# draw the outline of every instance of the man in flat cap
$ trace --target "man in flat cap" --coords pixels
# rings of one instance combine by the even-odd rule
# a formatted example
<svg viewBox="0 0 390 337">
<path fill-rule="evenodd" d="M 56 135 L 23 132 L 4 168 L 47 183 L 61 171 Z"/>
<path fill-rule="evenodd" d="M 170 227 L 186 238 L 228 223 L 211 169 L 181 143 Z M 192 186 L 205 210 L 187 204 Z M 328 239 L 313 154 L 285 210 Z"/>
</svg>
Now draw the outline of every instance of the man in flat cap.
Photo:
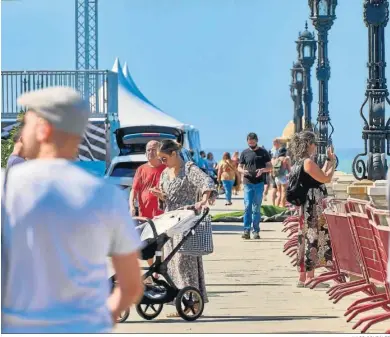
<svg viewBox="0 0 390 337">
<path fill-rule="evenodd" d="M 22 156 L 32 159 L 22 165 L 17 165 L 6 174 L 2 202 L 3 217 L 2 230 L 2 333 L 87 333 L 110 332 L 119 313 L 137 302 L 143 290 L 138 259 L 138 250 L 141 244 L 128 211 L 127 202 L 119 189 L 88 173 L 71 162 L 76 156 L 89 116 L 89 106 L 74 89 L 63 87 L 53 87 L 24 94 L 17 103 L 27 107 L 24 126 L 22 130 L 23 145 Z M 110 297 L 106 261 L 110 255 L 119 285 Z"/>
</svg>

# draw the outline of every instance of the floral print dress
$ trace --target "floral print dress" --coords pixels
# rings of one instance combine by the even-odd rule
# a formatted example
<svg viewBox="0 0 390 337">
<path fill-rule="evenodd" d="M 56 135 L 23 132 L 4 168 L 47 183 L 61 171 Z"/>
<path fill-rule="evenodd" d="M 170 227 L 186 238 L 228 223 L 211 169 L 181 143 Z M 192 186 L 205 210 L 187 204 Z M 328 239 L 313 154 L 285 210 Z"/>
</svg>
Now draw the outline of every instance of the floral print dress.
<svg viewBox="0 0 390 337">
<path fill-rule="evenodd" d="M 297 266 L 299 272 L 309 272 L 319 267 L 332 266 L 332 251 L 327 223 L 323 214 L 323 199 L 327 197 L 327 193 L 325 185 L 322 184 L 317 187 L 310 187 L 305 204 L 301 207 L 301 219 L 298 234 L 298 261 Z"/>
<path fill-rule="evenodd" d="M 170 179 L 169 174 L 169 169 L 165 169 L 162 174 L 160 180 L 160 189 L 165 195 L 164 208 L 166 212 L 173 211 L 185 206 L 193 205 L 200 200 L 202 195 L 206 192 L 211 192 L 210 199 L 215 199 L 218 195 L 213 180 L 192 162 L 184 163 L 184 161 L 177 177 Z M 205 303 L 208 303 L 205 281 L 202 257 L 193 256 L 176 253 L 168 264 L 168 273 L 176 285 L 180 289 L 190 285 L 200 290 Z M 167 257 L 182 239 L 184 235 L 175 235 L 165 244 L 163 253 Z"/>
</svg>

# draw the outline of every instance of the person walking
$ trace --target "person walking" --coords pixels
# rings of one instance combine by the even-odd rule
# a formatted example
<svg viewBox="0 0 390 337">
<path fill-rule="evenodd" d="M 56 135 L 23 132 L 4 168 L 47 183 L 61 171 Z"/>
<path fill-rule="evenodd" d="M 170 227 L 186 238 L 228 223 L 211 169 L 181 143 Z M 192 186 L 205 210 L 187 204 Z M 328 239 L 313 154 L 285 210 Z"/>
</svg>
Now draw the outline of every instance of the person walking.
<svg viewBox="0 0 390 337">
<path fill-rule="evenodd" d="M 217 166 L 217 162 L 215 161 L 213 153 L 209 152 L 207 155 L 206 163 L 207 167 L 208 173 L 211 177 L 215 177 L 216 175 Z"/>
<path fill-rule="evenodd" d="M 272 159 L 272 163 L 273 167 L 272 173 L 277 189 L 277 196 L 275 202 L 276 206 L 282 207 L 286 207 L 286 191 L 288 184 L 288 175 L 291 170 L 291 164 L 290 159 L 287 155 L 287 150 L 284 148 L 280 148 L 278 152 L 278 157 Z"/>
<path fill-rule="evenodd" d="M 276 201 L 278 197 L 280 201 L 281 196 L 278 192 L 278 187 L 276 183 L 274 171 L 273 169 L 268 175 L 268 186 L 270 190 L 271 202 L 273 206 L 277 205 Z M 282 148 L 283 147 L 281 142 L 280 139 L 276 138 L 273 141 L 273 146 L 269 153 L 270 153 L 272 164 L 279 156 L 279 152 Z"/>
<path fill-rule="evenodd" d="M 206 153 L 204 151 L 200 151 L 200 154 L 198 163 L 198 167 L 203 171 L 206 173 L 208 172 L 207 168 Z"/>
<path fill-rule="evenodd" d="M 226 201 L 227 201 L 225 205 L 228 206 L 232 205 L 232 191 L 234 184 L 236 180 L 236 174 L 238 173 L 233 161 L 232 161 L 228 152 L 225 152 L 221 161 L 218 166 L 218 182 L 222 182 L 225 192 Z"/>
<path fill-rule="evenodd" d="M 238 169 L 240 157 L 238 150 L 233 153 L 232 160 L 236 169 L 236 174 L 238 175 L 238 179 L 236 179 L 236 183 L 233 187 L 234 195 L 236 195 L 237 196 L 241 190 L 242 181 L 242 177 L 241 173 L 238 172 Z"/>
<path fill-rule="evenodd" d="M 138 203 L 139 216 L 151 219 L 156 216 L 160 215 L 164 212 L 158 207 L 158 198 L 151 193 L 151 189 L 158 187 L 161 174 L 166 167 L 158 158 L 157 153 L 159 142 L 157 141 L 150 141 L 146 146 L 146 155 L 148 162 L 138 167 L 134 176 L 132 188 L 130 194 L 129 203 L 132 216 L 136 216 L 136 203 Z"/>
<path fill-rule="evenodd" d="M 148 162 L 137 168 L 134 178 L 129 200 L 130 208 L 132 216 L 136 216 L 136 204 L 138 201 L 138 206 L 139 216 L 145 218 L 152 219 L 156 216 L 163 214 L 163 210 L 160 209 L 158 205 L 158 198 L 150 190 L 159 186 L 160 177 L 165 167 L 158 158 L 157 153 L 159 142 L 154 140 L 147 143 L 146 148 L 146 155 Z M 146 260 L 150 267 L 153 263 L 153 259 Z M 149 277 L 149 282 L 152 280 Z"/>
<path fill-rule="evenodd" d="M 14 146 L 13 151 L 9 157 L 7 163 L 7 169 L 8 169 L 18 164 L 26 162 L 25 161 L 25 157 L 24 159 L 21 155 L 23 144 L 21 136 L 21 131 L 19 130 L 13 137 Z"/>
<path fill-rule="evenodd" d="M 30 159 L 25 164 L 16 166 L 3 174 L 2 221 L 2 333 L 106 333 L 111 331 L 114 323 L 121 312 L 139 300 L 143 292 L 138 255 L 141 243 L 129 213 L 126 199 L 119 188 L 89 173 L 72 163 L 76 156 L 90 115 L 89 106 L 75 90 L 65 87 L 52 87 L 23 94 L 18 100 L 18 105 L 27 107 L 22 133 L 23 145 L 21 155 Z M 107 256 L 111 256 L 112 262 L 119 284 L 111 295 L 107 272 Z"/>
<path fill-rule="evenodd" d="M 195 205 L 195 208 L 199 210 L 216 199 L 218 195 L 213 182 L 211 178 L 192 162 L 184 163 L 179 154 L 182 145 L 172 140 L 164 140 L 160 143 L 158 154 L 162 161 L 167 167 L 163 172 L 161 176 L 159 188 L 154 189 L 153 192 L 161 201 L 161 206 L 166 212 L 173 211 L 186 206 Z M 179 289 L 189 286 L 193 286 L 200 290 L 205 303 L 208 303 L 202 257 L 182 254 L 175 254 L 168 265 L 168 272 L 173 281 Z M 183 234 L 178 234 L 173 236 L 164 246 L 163 256 L 168 256 L 177 245 L 183 238 Z M 179 317 L 177 312 L 168 317 Z"/>
<path fill-rule="evenodd" d="M 301 225 L 298 232 L 297 263 L 299 275 L 297 286 L 301 288 L 314 277 L 314 273 L 316 268 L 328 266 L 332 266 L 332 251 L 330 239 L 325 218 L 323 214 L 323 200 L 328 195 L 324 184 L 331 182 L 334 172 L 336 164 L 336 157 L 331 147 L 328 148 L 326 162 L 322 169 L 312 159 L 316 153 L 317 148 L 316 137 L 314 133 L 310 131 L 304 131 L 299 133 L 294 134 L 290 142 L 289 149 L 295 163 L 291 171 L 290 176 L 291 181 L 297 181 L 303 190 L 307 191 L 303 205 L 300 207 Z M 329 285 L 321 282 L 317 287 L 327 288 Z M 290 195 L 293 195 L 292 190 L 290 190 Z"/>
<path fill-rule="evenodd" d="M 253 229 L 253 239 L 260 239 L 260 227 L 261 215 L 260 210 L 264 188 L 264 173 L 270 172 L 272 168 L 271 159 L 267 150 L 258 146 L 258 136 L 254 133 L 249 133 L 247 137 L 247 143 L 249 147 L 241 153 L 240 159 L 239 170 L 244 176 L 244 202 L 245 206 L 244 219 L 244 233 L 242 238 L 246 239 L 250 239 L 250 234 L 251 226 Z"/>
</svg>

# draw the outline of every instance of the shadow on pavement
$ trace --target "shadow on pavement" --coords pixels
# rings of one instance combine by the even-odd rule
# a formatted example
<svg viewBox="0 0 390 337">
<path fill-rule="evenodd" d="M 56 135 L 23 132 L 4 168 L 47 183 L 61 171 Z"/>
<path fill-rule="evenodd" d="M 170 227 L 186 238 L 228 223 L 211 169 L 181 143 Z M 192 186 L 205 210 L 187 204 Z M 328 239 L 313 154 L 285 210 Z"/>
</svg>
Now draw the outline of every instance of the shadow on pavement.
<svg viewBox="0 0 390 337">
<path fill-rule="evenodd" d="M 217 286 L 223 287 L 227 286 L 225 287 L 237 286 L 244 287 L 249 286 L 247 287 L 254 286 L 289 286 L 289 284 L 271 283 L 241 283 L 237 284 L 235 283 L 217 284 L 209 284 L 208 282 L 207 286 L 214 286 L 219 287 Z"/>
<path fill-rule="evenodd" d="M 281 238 L 266 238 L 268 239 L 252 240 L 245 240 L 245 242 L 257 243 L 259 244 L 267 242 L 269 243 L 271 242 L 275 243 L 276 242 L 285 242 L 288 240 Z"/>
<path fill-rule="evenodd" d="M 243 226 L 242 224 L 238 225 L 234 224 L 228 224 L 214 225 L 213 223 L 212 228 L 213 232 L 223 231 L 227 232 L 232 231 L 239 232 L 243 231 Z"/>
<path fill-rule="evenodd" d="M 216 231 L 215 233 L 215 230 L 213 234 L 218 235 L 236 235 L 236 236 L 240 233 L 234 232 L 222 232 Z"/>
<path fill-rule="evenodd" d="M 213 297 L 225 294 L 231 294 L 242 293 L 246 293 L 246 291 L 208 291 L 207 294 L 209 297 Z"/>
<path fill-rule="evenodd" d="M 345 332 L 327 331 L 291 331 L 285 332 L 287 331 L 281 332 L 274 332 L 273 330 L 272 334 L 345 334 Z"/>
<path fill-rule="evenodd" d="M 230 322 L 253 322 L 282 321 L 305 320 L 327 319 L 331 319 L 340 318 L 337 316 L 282 316 L 239 316 L 211 316 L 205 315 L 200 318 L 197 322 L 202 323 Z M 181 319 L 157 319 L 153 323 L 189 323 Z M 124 323 L 147 323 L 151 324 L 151 321 L 127 321 Z"/>
<path fill-rule="evenodd" d="M 324 319 L 329 319 L 340 318 L 337 316 L 286 316 L 280 315 L 282 316 L 202 316 L 202 322 L 204 318 L 205 319 L 211 319 L 210 322 L 215 322 L 236 321 L 280 321 L 301 320 Z"/>
</svg>

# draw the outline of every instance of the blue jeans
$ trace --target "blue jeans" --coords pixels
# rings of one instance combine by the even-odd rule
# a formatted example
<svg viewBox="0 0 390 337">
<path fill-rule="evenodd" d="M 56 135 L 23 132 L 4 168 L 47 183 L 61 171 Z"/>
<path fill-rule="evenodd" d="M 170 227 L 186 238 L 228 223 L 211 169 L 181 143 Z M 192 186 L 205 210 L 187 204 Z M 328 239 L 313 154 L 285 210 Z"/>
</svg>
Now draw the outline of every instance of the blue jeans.
<svg viewBox="0 0 390 337">
<path fill-rule="evenodd" d="M 253 232 L 258 233 L 260 232 L 260 226 L 259 226 L 261 219 L 260 209 L 262 201 L 263 194 L 264 188 L 264 183 L 260 183 L 256 184 L 244 184 L 244 202 L 245 206 L 244 221 L 244 231 L 250 231 L 252 225 L 253 223 Z"/>
<path fill-rule="evenodd" d="M 231 201 L 232 193 L 232 189 L 235 181 L 233 180 L 222 180 L 223 185 L 224 187 L 226 200 L 230 203 Z"/>
</svg>

